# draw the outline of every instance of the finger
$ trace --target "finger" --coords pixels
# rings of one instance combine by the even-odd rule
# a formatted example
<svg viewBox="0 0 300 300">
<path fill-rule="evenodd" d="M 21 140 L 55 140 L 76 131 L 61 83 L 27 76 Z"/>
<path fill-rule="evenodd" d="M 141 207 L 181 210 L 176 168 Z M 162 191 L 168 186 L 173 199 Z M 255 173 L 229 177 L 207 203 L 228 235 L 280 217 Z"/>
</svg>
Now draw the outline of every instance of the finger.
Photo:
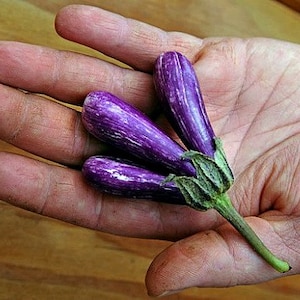
<svg viewBox="0 0 300 300">
<path fill-rule="evenodd" d="M 119 67 L 95 58 L 86 56 L 71 52 L 62 51 L 31 45 L 15 42 L 0 42 L 0 82 L 7 85 L 26 90 L 31 92 L 45 94 L 59 100 L 74 104 L 82 104 L 85 97 L 90 91 L 97 90 L 106 90 L 132 103 L 145 111 L 150 111 L 153 105 L 154 94 L 152 78 L 147 74 Z"/>
<path fill-rule="evenodd" d="M 39 96 L 22 92 L 6 86 L 0 85 L 0 139 L 39 156 L 60 163 L 70 165 L 79 165 L 88 157 L 96 153 L 103 151 L 104 146 L 98 142 L 95 138 L 91 137 L 84 128 L 82 123 L 80 114 L 75 110 Z"/>
<path fill-rule="evenodd" d="M 68 169 L 63 167 L 53 166 L 25 157 L 14 154 L 0 152 L 0 178 L 2 185 L 0 192 L 0 198 L 5 201 L 21 208 L 76 224 L 77 222 L 87 227 L 94 227 L 97 219 L 97 212 L 99 211 L 101 202 L 101 195 L 94 195 L 80 179 L 80 172 Z"/>
<path fill-rule="evenodd" d="M 149 295 L 154 296 L 175 293 L 187 288 L 194 287 L 224 287 L 257 283 L 284 276 L 283 274 L 276 271 L 261 258 L 229 224 L 225 224 L 217 231 L 205 231 L 175 243 L 160 254 L 153 262 L 148 271 L 146 278 L 146 283 Z M 267 221 L 259 218 L 246 218 L 253 229 L 260 235 L 268 248 L 279 256 L 289 261 L 295 267 L 287 274 L 297 274 L 300 264 L 296 262 L 297 252 L 296 245 L 293 252 L 290 247 L 295 241 L 295 236 L 288 242 L 289 237 L 281 238 L 270 225 Z M 286 228 L 281 228 L 283 229 L 281 233 L 286 232 Z M 294 230 L 290 221 L 290 229 Z"/>
<path fill-rule="evenodd" d="M 201 39 L 182 33 L 168 33 L 156 27 L 131 19 L 94 7 L 79 5 L 72 5 L 64 8 L 59 12 L 56 18 L 56 31 L 63 37 L 81 44 L 88 46 L 129 65 L 136 69 L 148 72 L 152 71 L 153 64 L 156 58 L 161 52 L 169 50 L 175 50 L 187 55 L 191 60 L 197 52 L 201 44 Z"/>
<path fill-rule="evenodd" d="M 90 187 L 83 179 L 81 172 L 64 167 L 49 165 L 40 161 L 10 153 L 0 152 L 0 180 L 1 184 L 0 199 L 19 207 L 44 215 L 81 226 L 121 235 L 146 238 L 170 239 L 174 240 L 195 232 L 204 227 L 210 226 L 213 218 L 210 214 L 204 215 L 188 208 L 169 204 L 164 204 L 148 201 L 123 199 L 104 194 Z"/>
</svg>

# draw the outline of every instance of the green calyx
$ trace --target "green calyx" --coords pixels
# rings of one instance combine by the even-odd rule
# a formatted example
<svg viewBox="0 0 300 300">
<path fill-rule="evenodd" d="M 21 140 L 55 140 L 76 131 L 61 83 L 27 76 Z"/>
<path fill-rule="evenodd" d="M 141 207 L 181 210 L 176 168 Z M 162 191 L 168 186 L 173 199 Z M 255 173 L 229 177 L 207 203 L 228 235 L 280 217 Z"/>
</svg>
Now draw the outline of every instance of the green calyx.
<svg viewBox="0 0 300 300">
<path fill-rule="evenodd" d="M 216 149 L 214 159 L 196 151 L 186 151 L 183 157 L 185 159 L 190 159 L 196 169 L 196 177 L 169 175 L 165 181 L 173 181 L 177 186 L 185 198 L 187 205 L 197 210 L 205 211 L 212 208 L 219 212 L 224 218 L 232 224 L 262 258 L 270 264 L 273 268 L 282 273 L 290 270 L 291 268 L 287 262 L 283 261 L 270 252 L 249 225 L 245 221 L 233 206 L 227 192 L 234 182 L 234 178 L 231 170 L 228 164 L 220 139 L 216 138 L 215 143 Z"/>
</svg>

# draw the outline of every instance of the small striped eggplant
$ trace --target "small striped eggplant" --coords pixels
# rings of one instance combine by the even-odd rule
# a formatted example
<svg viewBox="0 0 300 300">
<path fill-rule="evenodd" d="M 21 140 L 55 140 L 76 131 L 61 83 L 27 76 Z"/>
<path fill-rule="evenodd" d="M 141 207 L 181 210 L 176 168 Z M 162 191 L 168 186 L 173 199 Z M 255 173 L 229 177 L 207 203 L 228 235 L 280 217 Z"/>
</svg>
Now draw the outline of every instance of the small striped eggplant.
<svg viewBox="0 0 300 300">
<path fill-rule="evenodd" d="M 157 127 L 153 121 L 140 111 L 117 97 L 105 91 L 97 91 L 89 93 L 83 104 L 82 116 L 83 124 L 90 133 L 100 140 L 141 159 L 155 165 L 159 168 L 164 168 L 179 175 L 195 176 L 195 169 L 189 160 L 183 160 L 184 149 Z"/>
<path fill-rule="evenodd" d="M 231 170 L 228 164 L 220 139 L 216 138 L 206 112 L 197 77 L 191 63 L 181 54 L 177 52 L 167 52 L 160 55 L 156 61 L 154 69 L 154 84 L 158 95 L 162 102 L 165 109 L 166 113 L 178 134 L 189 150 L 185 153 L 184 157 L 190 158 L 195 167 L 197 173 L 197 177 L 169 175 L 168 181 L 175 182 L 181 191 L 188 205 L 198 210 L 215 209 L 236 228 L 260 255 L 272 266 L 279 272 L 285 272 L 291 269 L 288 263 L 278 258 L 266 248 L 260 239 L 233 206 L 227 192 L 233 183 L 234 178 Z"/>
<path fill-rule="evenodd" d="M 184 155 L 185 158 L 190 158 L 195 167 L 197 174 L 197 179 L 189 177 L 183 179 L 182 176 L 173 177 L 174 181 L 181 186 L 182 192 L 186 194 L 187 202 L 196 209 L 206 210 L 214 207 L 214 201 L 212 201 L 212 196 L 218 196 L 226 193 L 233 183 L 234 180 L 232 172 L 227 162 L 225 154 L 223 150 L 221 140 L 216 138 L 207 114 L 201 93 L 199 83 L 193 67 L 187 58 L 180 53 L 172 51 L 163 53 L 157 58 L 154 68 L 153 80 L 157 93 L 174 128 L 189 150 Z M 197 190 L 195 197 L 191 197 L 193 190 Z M 192 187 L 187 188 L 189 181 Z M 200 181 L 201 179 L 201 184 L 194 185 Z"/>
<path fill-rule="evenodd" d="M 99 155 L 97 156 L 92 156 L 86 160 L 82 168 L 83 175 L 87 181 L 89 183 L 102 191 L 115 195 L 119 195 L 125 197 L 139 199 L 147 199 L 167 203 L 186 205 L 183 195 L 173 182 L 164 182 L 165 176 L 146 169 L 129 161 Z"/>
<path fill-rule="evenodd" d="M 198 151 L 213 158 L 215 151 L 214 139 L 215 135 L 207 115 L 201 92 L 199 83 L 193 67 L 189 60 L 180 53 L 172 51 L 161 54 L 157 59 L 155 65 L 153 79 L 154 77 L 154 83 L 157 93 L 174 128 L 188 149 Z"/>
</svg>

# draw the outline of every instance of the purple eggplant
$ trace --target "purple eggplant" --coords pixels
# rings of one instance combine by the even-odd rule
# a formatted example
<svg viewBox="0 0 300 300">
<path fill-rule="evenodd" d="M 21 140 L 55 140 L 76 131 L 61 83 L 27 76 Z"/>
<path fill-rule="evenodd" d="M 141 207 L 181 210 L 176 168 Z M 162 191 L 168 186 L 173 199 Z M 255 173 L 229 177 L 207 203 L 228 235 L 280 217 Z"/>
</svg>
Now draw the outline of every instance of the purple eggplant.
<svg viewBox="0 0 300 300">
<path fill-rule="evenodd" d="M 83 105 L 82 116 L 83 124 L 90 133 L 100 140 L 141 159 L 155 165 L 159 168 L 164 168 L 178 175 L 196 176 L 195 169 L 191 162 L 182 158 L 185 149 L 178 144 L 157 127 L 153 121 L 140 111 L 110 93 L 102 91 L 96 91 L 89 94 L 86 98 Z"/>
<path fill-rule="evenodd" d="M 200 85 L 192 65 L 186 57 L 177 52 L 164 52 L 157 58 L 154 69 L 154 84 L 158 95 L 164 106 L 166 114 L 169 118 L 172 125 L 188 149 L 198 151 L 210 157 L 214 158 L 215 148 L 214 140 L 215 135 L 207 115 L 200 89 Z"/>
<path fill-rule="evenodd" d="M 82 168 L 83 175 L 89 183 L 98 189 L 108 193 L 125 197 L 141 199 L 148 199 L 168 203 L 186 205 L 184 198 L 179 189 L 173 182 L 165 182 L 166 177 L 124 160 L 102 156 L 92 156 L 86 160 Z"/>
</svg>

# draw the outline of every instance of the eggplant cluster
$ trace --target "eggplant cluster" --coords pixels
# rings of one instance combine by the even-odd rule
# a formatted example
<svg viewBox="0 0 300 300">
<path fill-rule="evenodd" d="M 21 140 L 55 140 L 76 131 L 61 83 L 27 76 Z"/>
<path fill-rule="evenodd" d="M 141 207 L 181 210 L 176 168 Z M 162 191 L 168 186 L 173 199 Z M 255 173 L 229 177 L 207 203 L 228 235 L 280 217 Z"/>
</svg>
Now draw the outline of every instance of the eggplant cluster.
<svg viewBox="0 0 300 300">
<path fill-rule="evenodd" d="M 161 54 L 156 60 L 153 75 L 155 89 L 160 100 L 165 113 L 174 129 L 184 144 L 184 148 L 172 139 L 164 132 L 146 115 L 134 107 L 110 93 L 105 91 L 96 91 L 88 94 L 83 104 L 82 117 L 83 124 L 90 133 L 101 141 L 108 144 L 121 153 L 127 153 L 131 159 L 112 156 L 96 155 L 87 159 L 82 168 L 82 172 L 87 181 L 95 187 L 105 192 L 126 197 L 141 199 L 150 199 L 156 201 L 190 206 L 195 209 L 204 211 L 213 208 L 234 226 L 263 258 L 278 271 L 285 272 L 290 269 L 289 264 L 273 255 L 264 245 L 260 239 L 234 208 L 227 193 L 234 181 L 233 174 L 228 164 L 220 139 L 216 137 L 207 114 L 196 74 L 190 61 L 180 53 L 172 51 Z"/>
<path fill-rule="evenodd" d="M 178 187 L 172 182 L 166 182 L 166 174 L 182 176 L 196 177 L 197 171 L 190 158 L 185 157 L 186 149 L 198 151 L 213 158 L 215 151 L 215 136 L 207 115 L 202 97 L 198 80 L 191 64 L 186 57 L 177 52 L 165 52 L 157 58 L 154 69 L 154 85 L 165 112 L 176 131 L 184 143 L 187 149 L 184 148 L 166 134 L 145 114 L 116 96 L 106 91 L 97 91 L 89 93 L 84 101 L 82 113 L 82 121 L 87 130 L 99 140 L 106 143 L 123 152 L 127 153 L 138 161 L 130 161 L 99 155 L 91 157 L 84 163 L 82 171 L 86 179 L 94 186 L 109 193 L 135 198 L 143 198 L 168 202 L 172 199 L 177 203 L 186 204 Z"/>
</svg>

